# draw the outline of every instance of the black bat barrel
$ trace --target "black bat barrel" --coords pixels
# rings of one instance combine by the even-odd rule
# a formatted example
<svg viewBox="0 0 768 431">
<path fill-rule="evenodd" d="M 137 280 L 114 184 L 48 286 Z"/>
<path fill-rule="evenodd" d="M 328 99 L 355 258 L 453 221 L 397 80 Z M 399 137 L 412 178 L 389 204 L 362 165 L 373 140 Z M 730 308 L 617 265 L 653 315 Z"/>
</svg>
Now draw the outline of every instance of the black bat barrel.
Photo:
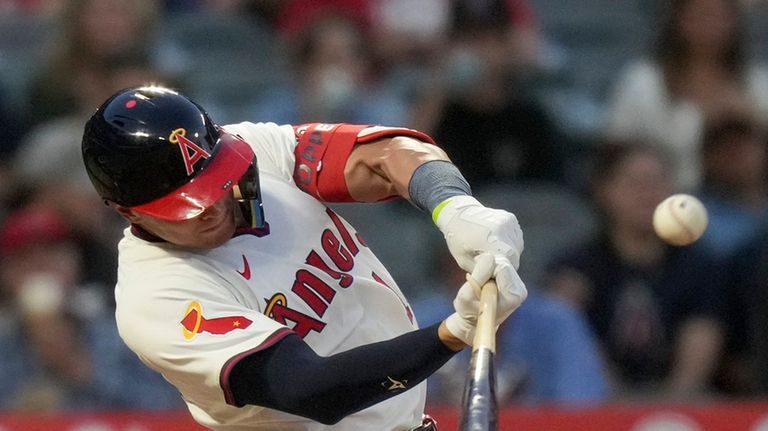
<svg viewBox="0 0 768 431">
<path fill-rule="evenodd" d="M 495 389 L 496 385 L 495 378 L 494 353 L 490 349 L 482 347 L 473 352 L 463 395 L 460 431 L 496 431 L 498 411 Z"/>
</svg>

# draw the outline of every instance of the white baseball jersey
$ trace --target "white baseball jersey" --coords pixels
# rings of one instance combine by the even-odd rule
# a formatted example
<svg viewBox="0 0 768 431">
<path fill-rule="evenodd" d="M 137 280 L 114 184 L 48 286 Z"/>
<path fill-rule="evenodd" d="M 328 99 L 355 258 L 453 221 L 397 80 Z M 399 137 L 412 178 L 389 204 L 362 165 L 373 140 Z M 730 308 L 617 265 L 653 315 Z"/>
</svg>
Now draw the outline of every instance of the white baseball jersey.
<svg viewBox="0 0 768 431">
<path fill-rule="evenodd" d="M 426 383 L 352 415 L 330 427 L 305 418 L 258 406 L 234 407 L 227 376 L 237 360 L 257 350 L 267 348 L 288 331 L 294 331 L 319 354 L 325 356 L 394 337 L 418 328 L 409 304 L 386 269 L 347 222 L 294 184 L 297 139 L 291 126 L 243 123 L 224 127 L 249 142 L 257 154 L 267 229 L 241 231 L 218 249 L 191 252 L 168 243 L 147 241 L 134 235 L 129 227 L 119 245 L 119 266 L 116 290 L 116 317 L 121 337 L 145 364 L 159 372 L 180 391 L 196 421 L 215 430 L 405 430 L 420 424 L 425 403 Z"/>
</svg>

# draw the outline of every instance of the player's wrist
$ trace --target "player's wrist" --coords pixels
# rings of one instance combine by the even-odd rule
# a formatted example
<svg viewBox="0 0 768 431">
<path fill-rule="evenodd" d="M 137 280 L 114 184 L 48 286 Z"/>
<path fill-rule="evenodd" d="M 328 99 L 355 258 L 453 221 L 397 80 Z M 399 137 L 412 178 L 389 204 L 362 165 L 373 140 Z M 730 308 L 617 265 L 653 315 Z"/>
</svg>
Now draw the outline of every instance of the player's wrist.
<svg viewBox="0 0 768 431">
<path fill-rule="evenodd" d="M 468 344 L 466 343 L 460 338 L 455 335 L 448 329 L 446 321 L 443 321 L 438 328 L 438 336 L 443 344 L 450 349 L 454 351 L 459 351 L 464 349 Z"/>
<path fill-rule="evenodd" d="M 451 219 L 464 208 L 472 206 L 483 206 L 477 199 L 472 196 L 466 195 L 457 195 L 446 199 L 436 206 L 432 212 L 432 218 L 434 222 L 442 231 Z"/>
<path fill-rule="evenodd" d="M 471 189 L 467 181 L 454 164 L 447 160 L 431 160 L 417 167 L 410 178 L 408 189 L 411 203 L 423 211 L 433 214 L 438 206 L 451 197 L 471 195 Z"/>
</svg>

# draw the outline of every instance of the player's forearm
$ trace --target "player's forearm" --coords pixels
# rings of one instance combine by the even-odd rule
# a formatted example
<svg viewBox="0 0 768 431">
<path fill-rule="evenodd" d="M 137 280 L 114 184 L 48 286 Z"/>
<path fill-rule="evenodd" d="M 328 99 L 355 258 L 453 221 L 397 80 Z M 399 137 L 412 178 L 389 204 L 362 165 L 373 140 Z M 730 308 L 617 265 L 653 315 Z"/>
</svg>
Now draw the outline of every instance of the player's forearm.
<svg viewBox="0 0 768 431">
<path fill-rule="evenodd" d="M 424 163 L 435 160 L 448 160 L 446 153 L 437 146 L 419 141 L 408 137 L 396 137 L 384 139 L 371 143 L 357 146 L 349 157 L 345 170 L 345 177 L 350 195 L 356 200 L 362 202 L 375 202 L 394 196 L 410 199 L 409 184 L 415 170 Z"/>
<path fill-rule="evenodd" d="M 287 337 L 265 351 L 258 352 L 242 360 L 233 368 L 230 379 L 230 386 L 236 401 L 240 404 L 253 404 L 271 408 L 306 417 L 328 424 L 337 422 L 346 416 L 401 393 L 414 387 L 439 368 L 454 355 L 455 351 L 447 347 L 439 335 L 437 325 L 404 334 L 390 340 L 363 346 L 327 357 L 318 356 L 300 338 L 293 336 Z"/>
</svg>

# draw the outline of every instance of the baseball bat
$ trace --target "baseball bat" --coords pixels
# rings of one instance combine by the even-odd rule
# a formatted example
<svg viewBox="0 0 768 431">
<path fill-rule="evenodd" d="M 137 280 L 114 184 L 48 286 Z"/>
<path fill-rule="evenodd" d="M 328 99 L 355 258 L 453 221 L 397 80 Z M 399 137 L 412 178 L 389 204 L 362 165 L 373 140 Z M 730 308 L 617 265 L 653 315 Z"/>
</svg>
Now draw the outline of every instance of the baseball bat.
<svg viewBox="0 0 768 431">
<path fill-rule="evenodd" d="M 494 357 L 496 348 L 496 306 L 498 293 L 496 283 L 490 279 L 481 289 L 480 296 L 480 309 L 473 344 L 471 360 L 465 382 L 462 404 L 460 431 L 495 431 L 497 427 L 497 407 Z"/>
</svg>

